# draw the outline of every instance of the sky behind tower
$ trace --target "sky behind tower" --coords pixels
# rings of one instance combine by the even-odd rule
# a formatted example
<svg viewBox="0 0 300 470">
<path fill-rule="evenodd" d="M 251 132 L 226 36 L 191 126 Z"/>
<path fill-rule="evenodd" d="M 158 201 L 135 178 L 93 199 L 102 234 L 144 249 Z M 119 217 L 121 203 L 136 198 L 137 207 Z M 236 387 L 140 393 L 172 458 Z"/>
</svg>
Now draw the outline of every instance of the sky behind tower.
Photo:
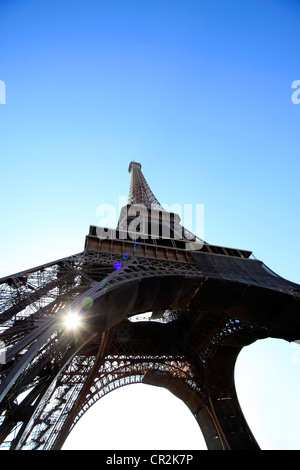
<svg viewBox="0 0 300 470">
<path fill-rule="evenodd" d="M 298 93 L 300 36 L 300 3 L 296 0 L 185 0 L 63 0 L 0 0 L 0 129 L 1 187 L 0 277 L 82 251 L 89 226 L 102 223 L 97 208 L 102 204 L 112 204 L 118 211 L 120 198 L 126 200 L 129 188 L 128 165 L 132 159 L 141 163 L 143 172 L 154 194 L 162 204 L 204 204 L 204 236 L 206 241 L 213 244 L 252 250 L 255 256 L 277 273 L 293 282 L 300 283 L 299 216 L 300 97 Z M 237 387 L 246 417 L 262 448 L 300 448 L 299 422 L 300 356 L 297 345 L 268 340 L 259 342 L 243 351 L 237 365 Z M 120 431 L 120 445 L 159 447 L 148 416 L 144 420 L 152 431 L 149 438 L 138 417 L 149 409 L 153 414 L 176 408 L 178 418 L 161 437 L 162 449 L 178 445 L 170 427 L 178 437 L 181 447 L 195 446 L 193 430 L 184 445 L 183 440 L 193 425 L 184 423 L 180 402 L 165 391 L 136 385 L 133 390 L 129 386 L 105 396 L 92 410 L 92 424 L 86 425 L 76 444 L 69 439 L 69 445 L 87 446 L 96 435 L 94 446 L 109 446 L 99 428 L 114 424 L 113 437 Z M 120 403 L 133 414 L 140 400 L 144 408 L 131 420 L 135 426 L 130 433 L 128 418 L 121 419 Z M 159 425 L 161 429 L 172 418 L 164 416 Z M 125 436 L 135 436 L 130 445 L 125 443 Z M 165 438 L 173 436 L 170 444 Z"/>
</svg>

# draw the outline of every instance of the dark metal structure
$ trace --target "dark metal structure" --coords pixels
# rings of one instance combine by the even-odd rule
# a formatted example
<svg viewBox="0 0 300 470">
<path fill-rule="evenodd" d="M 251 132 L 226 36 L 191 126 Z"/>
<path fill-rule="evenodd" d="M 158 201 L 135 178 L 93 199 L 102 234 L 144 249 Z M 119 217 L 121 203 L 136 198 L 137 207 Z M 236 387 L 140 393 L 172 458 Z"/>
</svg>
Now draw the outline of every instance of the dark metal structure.
<svg viewBox="0 0 300 470">
<path fill-rule="evenodd" d="M 257 445 L 240 408 L 234 384 L 234 369 L 236 358 L 243 347 L 261 338 L 274 337 L 291 341 L 300 340 L 300 286 L 281 278 L 252 256 L 250 251 L 214 246 L 204 242 L 183 228 L 177 215 L 165 212 L 151 191 L 142 173 L 140 163 L 130 162 L 130 187 L 128 205 L 122 209 L 117 230 L 91 227 L 82 253 L 0 279 L 1 305 L 0 324 L 1 344 L 5 346 L 5 359 L 0 366 L 0 440 L 2 447 L 13 449 L 59 449 L 82 415 L 102 396 L 122 385 L 141 382 L 167 388 L 187 404 L 202 430 L 208 449 L 258 449 Z M 65 326 L 71 312 L 79 315 L 80 323 L 73 330 Z M 130 231 L 138 217 L 140 230 Z M 148 321 L 141 321 L 140 315 L 148 311 Z M 149 227 L 156 236 L 144 237 Z M 168 227 L 170 236 L 163 236 Z"/>
</svg>

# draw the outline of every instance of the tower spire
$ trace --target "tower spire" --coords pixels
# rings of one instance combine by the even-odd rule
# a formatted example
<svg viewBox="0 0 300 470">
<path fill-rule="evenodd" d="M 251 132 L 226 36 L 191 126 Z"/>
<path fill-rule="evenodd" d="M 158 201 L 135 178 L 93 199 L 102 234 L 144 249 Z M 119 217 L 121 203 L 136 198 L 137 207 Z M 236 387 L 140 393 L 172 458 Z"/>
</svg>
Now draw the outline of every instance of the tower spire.
<svg viewBox="0 0 300 470">
<path fill-rule="evenodd" d="M 129 165 L 128 171 L 130 174 L 130 179 L 128 203 L 128 207 L 122 208 L 119 220 L 118 227 L 126 228 L 128 221 L 127 211 L 129 206 L 141 205 L 147 209 L 147 213 L 146 218 L 149 218 L 151 210 L 151 217 L 156 217 L 160 219 L 159 212 L 166 216 L 167 223 L 163 222 L 164 226 L 170 228 L 170 221 L 171 217 L 176 223 L 172 225 L 170 237 L 180 239 L 191 241 L 196 241 L 201 244 L 204 242 L 201 239 L 185 228 L 180 223 L 180 218 L 178 214 L 171 214 L 164 209 L 151 190 L 141 170 L 142 166 L 139 162 L 131 161 Z"/>
<path fill-rule="evenodd" d="M 131 161 L 129 165 L 130 181 L 129 193 L 128 202 L 129 205 L 138 204 L 144 204 L 149 210 L 154 204 L 156 209 L 163 210 L 163 208 L 151 190 L 141 170 L 142 165 L 139 162 Z"/>
</svg>

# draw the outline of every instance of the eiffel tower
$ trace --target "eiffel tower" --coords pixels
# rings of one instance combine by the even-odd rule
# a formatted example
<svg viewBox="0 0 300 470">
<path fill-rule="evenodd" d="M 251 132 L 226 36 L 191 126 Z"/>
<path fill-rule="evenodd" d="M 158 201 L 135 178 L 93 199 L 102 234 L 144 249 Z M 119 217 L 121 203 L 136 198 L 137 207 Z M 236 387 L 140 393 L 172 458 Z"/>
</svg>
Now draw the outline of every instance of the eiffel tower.
<svg viewBox="0 0 300 470">
<path fill-rule="evenodd" d="M 132 161 L 129 166 L 130 184 L 128 205 L 122 208 L 116 229 L 90 226 L 83 252 L 0 279 L 1 301 L 0 327 L 2 351 L 0 355 L 0 438 L 1 448 L 42 450 L 61 449 L 67 437 L 84 413 L 104 395 L 126 384 L 143 383 L 166 388 L 183 401 L 193 414 L 202 431 L 208 450 L 259 449 L 258 445 L 240 409 L 234 382 L 234 366 L 241 349 L 259 339 L 270 337 L 293 341 L 300 339 L 300 286 L 282 278 L 270 270 L 249 251 L 213 245 L 205 242 L 184 228 L 178 215 L 164 210 L 150 189 L 138 163 Z M 79 320 L 73 329 L 67 323 L 73 319 Z M 141 321 L 146 312 L 148 321 Z"/>
</svg>

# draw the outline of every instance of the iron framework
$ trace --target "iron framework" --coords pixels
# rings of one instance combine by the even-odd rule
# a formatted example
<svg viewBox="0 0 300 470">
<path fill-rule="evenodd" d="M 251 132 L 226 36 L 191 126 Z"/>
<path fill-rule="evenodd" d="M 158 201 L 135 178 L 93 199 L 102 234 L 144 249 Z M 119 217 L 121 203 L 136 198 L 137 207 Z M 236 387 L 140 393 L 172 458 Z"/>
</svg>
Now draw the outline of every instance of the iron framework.
<svg viewBox="0 0 300 470">
<path fill-rule="evenodd" d="M 202 430 L 208 449 L 258 449 L 257 445 L 240 408 L 234 384 L 234 365 L 242 347 L 262 338 L 273 337 L 294 341 L 300 338 L 299 306 L 300 302 L 300 286 L 284 279 L 271 271 L 260 261 L 253 258 L 250 251 L 214 246 L 204 242 L 189 232 L 188 239 L 158 237 L 150 239 L 124 237 L 124 223 L 110 238 L 102 239 L 97 236 L 97 228 L 91 225 L 83 252 L 0 279 L 0 326 L 1 340 L 5 345 L 5 360 L 0 366 L 0 441 L 3 448 L 16 449 L 60 449 L 71 431 L 82 416 L 100 398 L 119 387 L 132 383 L 144 383 L 167 388 L 186 403 Z M 158 221 L 162 208 L 150 189 L 138 163 L 130 162 L 129 204 L 143 204 L 148 208 L 154 203 Z M 77 312 L 81 321 L 77 329 L 68 329 L 64 321 L 70 312 Z M 149 321 L 141 321 L 141 315 L 147 312 Z"/>
</svg>

